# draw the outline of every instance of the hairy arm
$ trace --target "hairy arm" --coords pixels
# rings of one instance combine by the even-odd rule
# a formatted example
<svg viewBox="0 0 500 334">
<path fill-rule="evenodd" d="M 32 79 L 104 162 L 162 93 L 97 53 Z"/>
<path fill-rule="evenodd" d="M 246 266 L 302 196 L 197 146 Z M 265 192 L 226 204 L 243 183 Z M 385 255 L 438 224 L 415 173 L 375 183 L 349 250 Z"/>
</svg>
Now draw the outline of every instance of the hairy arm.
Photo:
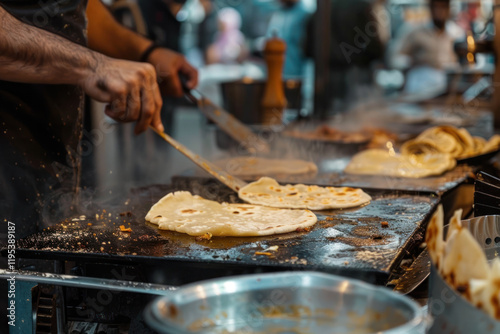
<svg viewBox="0 0 500 334">
<path fill-rule="evenodd" d="M 109 11 L 100 0 L 89 0 L 87 7 L 88 29 L 89 48 L 95 50 L 111 57 L 138 61 L 145 50 L 151 45 L 152 41 L 128 29 L 117 22 Z M 184 75 L 187 79 L 187 84 L 188 88 L 193 88 L 197 85 L 198 79 L 198 73 L 186 60 L 181 54 L 164 48 L 158 48 L 153 51 L 148 58 L 147 61 L 155 67 L 157 74 L 160 89 L 164 95 L 182 96 L 182 90 L 179 78 L 179 73 Z"/>
<path fill-rule="evenodd" d="M 97 69 L 98 63 L 103 57 L 99 54 L 57 35 L 21 22 L 15 18 L 0 6 L 0 80 L 33 83 L 76 84 L 80 84 L 84 78 Z"/>
<path fill-rule="evenodd" d="M 0 80 L 28 83 L 55 84 L 69 84 L 81 86 L 89 96 L 99 101 L 109 103 L 106 113 L 115 120 L 123 122 L 137 121 L 136 133 L 145 131 L 150 124 L 163 132 L 160 115 L 162 101 L 156 79 L 156 72 L 154 67 L 149 64 L 113 59 L 79 45 L 57 35 L 21 22 L 0 6 Z"/>
</svg>

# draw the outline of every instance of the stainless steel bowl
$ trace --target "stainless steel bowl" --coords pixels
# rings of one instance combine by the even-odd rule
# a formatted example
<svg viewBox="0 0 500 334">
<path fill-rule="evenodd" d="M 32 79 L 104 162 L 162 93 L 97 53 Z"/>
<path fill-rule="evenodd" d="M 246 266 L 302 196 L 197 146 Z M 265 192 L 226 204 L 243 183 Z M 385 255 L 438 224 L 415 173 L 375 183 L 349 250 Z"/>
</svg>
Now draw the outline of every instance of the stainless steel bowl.
<svg viewBox="0 0 500 334">
<path fill-rule="evenodd" d="M 430 334 L 458 334 L 481 333 L 500 333 L 500 321 L 495 320 L 487 314 L 470 303 L 458 293 L 442 279 L 436 268 L 432 265 L 429 286 L 429 299 L 428 304 L 430 313 L 433 318 L 433 324 L 429 331 Z M 482 216 L 471 219 L 462 221 L 462 225 L 469 230 L 484 250 L 488 260 L 492 260 L 497 257 L 500 251 L 500 216 Z M 448 228 L 445 227 L 445 234 Z"/>
<path fill-rule="evenodd" d="M 187 285 L 163 297 L 159 298 L 149 305 L 145 313 L 146 322 L 154 329 L 161 333 L 177 334 L 192 333 L 217 334 L 228 333 L 296 334 L 309 333 L 313 334 L 348 333 L 366 334 L 371 333 L 398 333 L 413 334 L 425 332 L 426 321 L 420 307 L 409 299 L 382 287 L 376 287 L 360 281 L 316 272 L 283 272 L 279 273 L 231 277 L 213 280 Z"/>
</svg>

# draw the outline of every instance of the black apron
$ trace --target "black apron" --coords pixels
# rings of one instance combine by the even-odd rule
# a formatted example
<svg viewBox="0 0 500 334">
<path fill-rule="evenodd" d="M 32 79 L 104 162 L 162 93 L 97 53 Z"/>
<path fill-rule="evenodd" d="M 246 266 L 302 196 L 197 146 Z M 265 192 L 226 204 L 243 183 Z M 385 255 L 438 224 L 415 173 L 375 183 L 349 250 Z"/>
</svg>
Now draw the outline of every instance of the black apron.
<svg viewBox="0 0 500 334">
<path fill-rule="evenodd" d="M 38 230 L 60 220 L 72 209 L 79 181 L 81 155 L 79 153 L 79 143 L 82 135 L 83 117 L 83 92 L 80 87 L 68 85 L 48 85 L 15 83 L 0 80 L 0 222 L 0 245 L 5 242 L 6 222 L 11 220 L 15 225 L 16 239 L 34 233 Z M 0 6 L 21 21 L 59 35 L 81 45 L 87 45 L 86 30 L 86 0 L 0 0 Z"/>
</svg>

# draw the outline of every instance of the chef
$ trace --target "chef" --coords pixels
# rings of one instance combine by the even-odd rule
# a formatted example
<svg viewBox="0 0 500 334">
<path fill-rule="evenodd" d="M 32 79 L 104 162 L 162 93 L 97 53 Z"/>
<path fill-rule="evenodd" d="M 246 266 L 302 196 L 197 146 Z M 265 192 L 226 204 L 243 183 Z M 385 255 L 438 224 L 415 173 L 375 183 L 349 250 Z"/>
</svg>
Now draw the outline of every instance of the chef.
<svg viewBox="0 0 500 334">
<path fill-rule="evenodd" d="M 47 217 L 57 218 L 55 213 L 70 210 L 74 205 L 79 182 L 81 156 L 79 146 L 82 135 L 83 107 L 84 94 L 107 105 L 105 113 L 118 122 L 136 122 L 135 131 L 138 135 L 150 126 L 163 130 L 160 114 L 162 103 L 161 94 L 177 96 L 182 94 L 178 73 L 187 77 L 187 87 L 194 88 L 197 83 L 197 72 L 180 54 L 157 46 L 147 39 L 119 25 L 99 0 L 0 0 L 0 227 L 0 248 L 7 244 L 7 225 L 17 240 L 36 231 L 40 222 Z M 5 319 L 6 295 L 5 282 L 0 282 L 0 316 Z M 0 321 L 0 332 L 5 332 L 6 320 Z M 6 265 L 4 257 L 0 262 L 0 267 L 4 269 Z"/>
<path fill-rule="evenodd" d="M 98 101 L 107 103 L 105 114 L 118 122 L 136 122 L 135 133 L 139 134 L 151 126 L 163 131 L 160 113 L 162 103 L 161 94 L 177 96 L 183 94 L 178 74 L 183 74 L 187 79 L 187 87 L 194 88 L 197 83 L 197 72 L 180 54 L 157 46 L 147 39 L 121 26 L 99 0 L 0 0 L 0 216 L 1 222 L 0 245 L 6 242 L 7 221 L 15 224 L 16 239 L 34 233 L 41 219 L 74 206 L 73 196 L 78 190 L 81 158 L 79 143 L 82 136 L 83 98 L 85 94 Z"/>
</svg>

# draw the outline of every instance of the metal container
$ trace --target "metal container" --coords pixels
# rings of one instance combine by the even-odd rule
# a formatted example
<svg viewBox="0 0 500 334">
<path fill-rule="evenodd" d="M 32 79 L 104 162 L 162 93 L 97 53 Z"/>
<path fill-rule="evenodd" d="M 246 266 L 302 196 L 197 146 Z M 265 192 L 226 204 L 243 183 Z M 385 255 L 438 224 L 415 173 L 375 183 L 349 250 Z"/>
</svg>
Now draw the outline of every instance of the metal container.
<svg viewBox="0 0 500 334">
<path fill-rule="evenodd" d="M 434 266 L 432 266 L 429 287 L 429 299 L 428 304 L 430 313 L 433 318 L 433 324 L 429 331 L 430 334 L 444 334 L 451 333 L 455 334 L 486 333 L 500 333 L 500 321 L 497 321 L 481 310 L 477 308 L 470 303 L 445 282 Z M 488 260 L 491 260 L 498 256 L 500 249 L 500 216 L 482 216 L 467 220 L 463 220 L 462 225 L 469 230 L 479 243 L 484 250 Z"/>
<path fill-rule="evenodd" d="M 240 80 L 221 83 L 221 88 L 224 107 L 242 122 L 249 124 L 258 124 L 262 123 L 263 115 L 261 105 L 261 101 L 263 97 L 266 81 L 262 80 L 254 80 L 247 78 Z M 287 109 L 300 109 L 302 102 L 302 81 L 289 79 L 283 82 L 285 94 L 287 101 Z"/>
<path fill-rule="evenodd" d="M 233 277 L 211 280 L 185 286 L 174 292 L 159 298 L 149 305 L 145 313 L 146 322 L 158 332 L 171 334 L 200 333 L 208 334 L 217 333 L 274 333 L 278 334 L 319 333 L 323 334 L 334 333 L 406 333 L 425 333 L 426 320 L 419 306 L 409 299 L 382 287 L 376 287 L 359 281 L 331 275 L 313 272 L 282 272 L 276 273 Z"/>
<path fill-rule="evenodd" d="M 263 97 L 266 81 L 264 80 L 255 80 L 248 78 L 242 78 L 244 79 L 220 83 L 224 108 L 242 122 L 251 126 L 252 130 L 273 147 L 277 146 L 278 138 L 279 126 L 272 126 L 262 125 L 263 115 L 263 110 L 261 106 L 261 102 Z M 287 110 L 292 111 L 290 115 L 297 115 L 302 106 L 302 81 L 295 79 L 288 79 L 283 81 L 285 96 L 287 100 Z M 219 129 L 216 129 L 216 143 L 219 148 L 226 150 L 239 151 L 240 145 L 228 135 Z M 279 152 L 279 148 L 274 152 Z"/>
</svg>

